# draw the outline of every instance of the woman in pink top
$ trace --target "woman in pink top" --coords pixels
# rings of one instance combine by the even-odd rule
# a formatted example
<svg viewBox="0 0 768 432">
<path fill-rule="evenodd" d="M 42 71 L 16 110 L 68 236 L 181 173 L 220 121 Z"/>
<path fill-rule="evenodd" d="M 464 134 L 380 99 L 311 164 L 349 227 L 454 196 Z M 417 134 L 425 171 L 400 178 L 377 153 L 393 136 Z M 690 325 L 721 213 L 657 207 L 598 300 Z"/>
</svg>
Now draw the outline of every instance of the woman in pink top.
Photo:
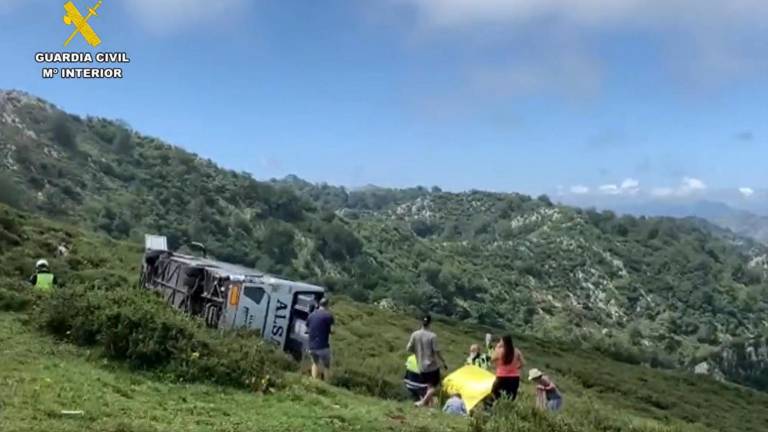
<svg viewBox="0 0 768 432">
<path fill-rule="evenodd" d="M 496 364 L 496 378 L 492 390 L 492 397 L 494 401 L 503 396 L 515 400 L 517 396 L 520 380 L 520 374 L 524 365 L 524 361 L 522 353 L 514 347 L 511 336 L 507 335 L 502 337 L 501 341 L 496 346 L 491 360 Z"/>
</svg>

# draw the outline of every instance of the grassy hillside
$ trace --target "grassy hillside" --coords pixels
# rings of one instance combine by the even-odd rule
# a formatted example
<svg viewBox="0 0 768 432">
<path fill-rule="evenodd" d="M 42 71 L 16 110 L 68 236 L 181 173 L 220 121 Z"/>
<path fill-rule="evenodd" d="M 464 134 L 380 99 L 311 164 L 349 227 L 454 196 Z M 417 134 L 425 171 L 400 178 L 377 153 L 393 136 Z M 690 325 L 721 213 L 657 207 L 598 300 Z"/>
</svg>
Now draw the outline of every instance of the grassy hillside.
<svg viewBox="0 0 768 432">
<path fill-rule="evenodd" d="M 129 242 L 120 242 L 76 228 L 0 207 L 0 327 L 3 360 L 0 364 L 0 428 L 5 431 L 82 430 L 117 431 L 193 430 L 237 431 L 242 430 L 325 430 L 488 431 L 680 431 L 729 430 L 760 431 L 768 427 L 768 395 L 699 376 L 657 370 L 615 361 L 597 352 L 519 334 L 515 338 L 531 365 L 552 373 L 566 396 L 566 409 L 560 416 L 543 416 L 533 411 L 531 385 L 523 385 L 521 402 L 514 406 L 500 406 L 499 412 L 469 420 L 447 418 L 438 413 L 419 411 L 403 401 L 400 387 L 405 341 L 418 322 L 413 317 L 340 298 L 333 305 L 339 326 L 333 340 L 337 365 L 334 387 L 312 383 L 289 371 L 272 390 L 254 392 L 231 380 L 224 387 L 206 383 L 211 379 L 188 374 L 184 379 L 138 354 L 157 351 L 152 345 L 135 347 L 133 353 L 119 353 L 102 339 L 120 331 L 110 325 L 96 340 L 86 341 L 71 333 L 60 337 L 83 345 L 82 349 L 51 337 L 46 322 L 52 300 L 36 299 L 34 306 L 8 300 L 26 297 L 24 285 L 18 281 L 38 256 L 50 255 L 63 240 L 71 247 L 68 257 L 52 259 L 52 265 L 66 285 L 53 299 L 67 298 L 70 311 L 78 311 L 86 296 L 102 300 L 90 314 L 79 314 L 81 327 L 100 320 L 102 306 L 114 317 L 119 310 L 140 311 L 155 301 L 150 293 L 133 289 L 139 258 L 139 246 Z M 441 318 L 435 325 L 452 368 L 462 363 L 468 345 L 492 329 Z M 132 334 L 168 338 L 182 330 L 196 332 L 201 325 L 168 309 L 152 309 L 153 316 L 134 320 Z M 223 347 L 216 354 L 233 374 L 240 370 L 238 362 L 226 364 L 240 349 L 215 332 L 206 339 Z M 61 410 L 84 410 L 83 416 L 62 416 Z M 157 321 L 174 331 L 155 334 Z M 133 306 L 124 299 L 143 300 Z M 109 292 L 125 293 L 115 298 Z M 70 296 L 84 291 L 85 296 Z"/>
<path fill-rule="evenodd" d="M 121 122 L 67 115 L 49 103 L 20 92 L 0 92 L 0 201 L 61 220 L 70 221 L 120 240 L 138 241 L 145 232 L 166 234 L 174 247 L 190 241 L 202 241 L 217 258 L 243 263 L 269 272 L 318 283 L 361 302 L 385 303 L 407 311 L 417 308 L 447 315 L 464 321 L 514 329 L 551 338 L 579 340 L 632 361 L 675 366 L 714 350 L 731 339 L 757 335 L 765 329 L 768 310 L 768 253 L 763 245 L 715 232 L 708 224 L 694 220 L 618 217 L 609 212 L 582 211 L 552 204 L 546 196 L 533 199 L 524 195 L 471 192 L 457 194 L 422 188 L 399 190 L 371 188 L 351 192 L 328 185 L 311 185 L 296 178 L 281 182 L 258 182 L 245 173 L 230 172 L 207 160 L 134 131 Z"/>
<path fill-rule="evenodd" d="M 0 396 L 0 429 L 7 432 L 68 431 L 133 432 L 166 431 L 283 431 L 296 430 L 313 431 L 352 430 L 388 431 L 395 430 L 425 430 L 427 424 L 435 430 L 462 430 L 462 424 L 412 410 L 405 405 L 357 396 L 350 393 L 311 383 L 296 377 L 290 387 L 273 396 L 260 396 L 244 391 L 198 384 L 173 384 L 161 381 L 150 375 L 129 371 L 120 365 L 101 361 L 89 352 L 56 342 L 20 323 L 25 316 L 0 312 L 0 337 L 3 341 L 0 377 L 4 389 Z M 83 415 L 62 415 L 65 410 L 83 410 Z"/>
</svg>

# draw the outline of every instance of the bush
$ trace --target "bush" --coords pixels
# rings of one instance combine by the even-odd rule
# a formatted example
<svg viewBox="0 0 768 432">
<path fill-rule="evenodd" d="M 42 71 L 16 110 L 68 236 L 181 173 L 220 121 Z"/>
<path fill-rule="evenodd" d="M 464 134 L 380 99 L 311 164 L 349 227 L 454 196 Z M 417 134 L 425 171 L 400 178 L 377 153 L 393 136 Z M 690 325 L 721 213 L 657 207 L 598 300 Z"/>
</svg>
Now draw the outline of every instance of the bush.
<svg viewBox="0 0 768 432">
<path fill-rule="evenodd" d="M 334 261 L 341 261 L 354 258 L 362 252 L 363 245 L 361 240 L 351 231 L 339 223 L 322 224 L 318 230 L 317 241 L 317 250 L 325 257 Z"/>
<path fill-rule="evenodd" d="M 76 135 L 71 124 L 71 121 L 69 117 L 66 113 L 61 112 L 54 115 L 51 120 L 50 129 L 54 141 L 66 149 L 75 149 L 77 146 Z"/>
<path fill-rule="evenodd" d="M 16 208 L 21 208 L 24 203 L 24 192 L 18 184 L 14 181 L 9 172 L 5 171 L 0 171 L 0 202 Z"/>
<path fill-rule="evenodd" d="M 28 309 L 33 302 L 34 298 L 31 293 L 20 292 L 9 290 L 4 288 L 0 288 L 0 311 L 17 312 Z"/>
<path fill-rule="evenodd" d="M 229 333 L 223 335 L 205 328 L 196 321 L 173 310 L 148 292 L 135 289 L 107 290 L 90 290 L 79 287 L 55 292 L 43 307 L 43 327 L 52 333 L 80 345 L 99 345 L 107 357 L 126 362 L 136 369 L 155 370 L 173 379 L 185 381 L 200 381 L 264 391 L 268 390 L 279 383 L 283 372 L 296 367 L 287 357 L 270 349 L 262 339 L 253 333 Z"/>
<path fill-rule="evenodd" d="M 345 388 L 356 393 L 363 394 L 386 399 L 403 400 L 407 396 L 403 388 L 402 383 L 389 380 L 383 375 L 375 372 L 365 372 L 353 369 L 344 369 L 336 371 L 332 377 L 331 383 L 336 386 Z"/>
</svg>

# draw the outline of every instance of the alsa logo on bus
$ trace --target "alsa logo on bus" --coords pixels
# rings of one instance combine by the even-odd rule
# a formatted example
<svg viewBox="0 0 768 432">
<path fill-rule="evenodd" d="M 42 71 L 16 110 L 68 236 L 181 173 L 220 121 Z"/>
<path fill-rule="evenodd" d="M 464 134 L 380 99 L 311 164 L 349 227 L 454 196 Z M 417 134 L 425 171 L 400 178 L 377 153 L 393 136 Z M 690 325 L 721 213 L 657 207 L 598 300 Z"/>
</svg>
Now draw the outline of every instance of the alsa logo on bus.
<svg viewBox="0 0 768 432">
<path fill-rule="evenodd" d="M 285 338 L 285 327 L 288 316 L 287 312 L 288 306 L 287 304 L 278 299 L 277 302 L 271 330 L 271 340 L 281 346 Z"/>
</svg>

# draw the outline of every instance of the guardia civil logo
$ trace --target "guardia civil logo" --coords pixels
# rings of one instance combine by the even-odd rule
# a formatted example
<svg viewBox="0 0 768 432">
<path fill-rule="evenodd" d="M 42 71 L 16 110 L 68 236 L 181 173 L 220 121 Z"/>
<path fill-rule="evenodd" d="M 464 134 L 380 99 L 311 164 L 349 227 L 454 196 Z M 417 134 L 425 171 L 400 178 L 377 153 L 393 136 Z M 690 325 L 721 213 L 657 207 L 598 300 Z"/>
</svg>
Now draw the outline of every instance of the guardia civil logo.
<svg viewBox="0 0 768 432">
<path fill-rule="evenodd" d="M 64 4 L 64 8 L 66 13 L 63 18 L 64 23 L 69 26 L 74 26 L 74 29 L 64 43 L 66 48 L 76 35 L 80 34 L 87 44 L 93 47 L 96 47 L 101 44 L 101 40 L 89 23 L 90 18 L 98 15 L 96 11 L 102 6 L 102 0 L 100 0 L 92 7 L 88 8 L 88 14 L 84 17 L 71 0 Z"/>
<path fill-rule="evenodd" d="M 93 26 L 94 18 L 99 16 L 97 12 L 102 6 L 103 1 L 99 0 L 91 6 L 81 4 L 79 9 L 75 2 L 93 0 L 68 0 L 63 6 L 64 11 L 63 22 L 70 30 L 67 37 L 62 45 L 71 49 L 78 45 L 85 49 L 80 51 L 36 52 L 35 57 L 35 62 L 45 65 L 41 69 L 41 76 L 44 80 L 57 78 L 66 80 L 77 79 L 124 79 L 123 65 L 130 63 L 130 59 L 127 53 L 122 51 L 96 52 L 92 49 L 102 45 L 102 40 L 97 32 L 98 26 Z"/>
</svg>

